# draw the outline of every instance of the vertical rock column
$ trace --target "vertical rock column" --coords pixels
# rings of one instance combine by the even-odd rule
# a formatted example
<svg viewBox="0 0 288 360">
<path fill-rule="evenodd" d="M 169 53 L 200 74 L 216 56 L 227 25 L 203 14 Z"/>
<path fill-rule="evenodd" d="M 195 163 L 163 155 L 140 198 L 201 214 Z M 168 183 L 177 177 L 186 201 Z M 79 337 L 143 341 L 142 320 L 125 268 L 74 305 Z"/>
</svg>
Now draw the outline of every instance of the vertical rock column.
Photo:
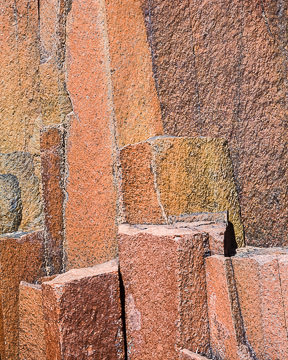
<svg viewBox="0 0 288 360">
<path fill-rule="evenodd" d="M 114 130 L 114 125 L 108 44 L 104 3 L 100 0 L 74 0 L 67 19 L 67 51 L 66 55 L 67 75 L 67 87 L 73 106 L 73 113 L 69 115 L 67 141 L 67 162 L 66 185 L 67 197 L 65 211 L 65 228 L 66 236 L 65 247 L 67 269 L 91 266 L 114 258 L 116 254 L 116 235 L 117 231 L 116 220 L 116 186 L 113 171 L 116 152 Z"/>
</svg>

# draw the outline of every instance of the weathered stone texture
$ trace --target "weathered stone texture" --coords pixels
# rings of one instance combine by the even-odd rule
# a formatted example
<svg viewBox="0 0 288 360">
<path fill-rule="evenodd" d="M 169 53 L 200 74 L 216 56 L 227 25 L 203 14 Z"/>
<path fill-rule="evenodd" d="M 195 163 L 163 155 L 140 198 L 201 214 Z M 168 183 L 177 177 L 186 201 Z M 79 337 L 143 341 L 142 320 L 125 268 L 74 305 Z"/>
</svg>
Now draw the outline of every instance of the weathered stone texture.
<svg viewBox="0 0 288 360">
<path fill-rule="evenodd" d="M 238 245 L 244 245 L 243 230 L 240 214 L 240 210 L 229 152 L 227 145 L 222 139 L 158 137 L 138 144 L 127 146 L 121 149 L 120 156 L 122 168 L 122 186 L 124 210 L 127 223 L 163 223 L 169 221 L 169 216 L 199 212 L 216 212 L 229 210 L 229 219 L 233 225 Z"/>
<path fill-rule="evenodd" d="M 66 32 L 66 20 L 69 9 L 69 1 L 61 0 L 47 0 L 39 2 L 40 22 L 40 54 L 41 58 L 39 70 L 40 72 L 40 86 L 41 108 L 42 121 L 44 126 L 50 124 L 57 124 L 63 122 L 66 116 L 72 109 L 70 100 L 66 89 L 65 72 Z"/>
<path fill-rule="evenodd" d="M 10 174 L 2 175 L 0 173 L 0 234 L 9 233 L 17 231 L 20 225 L 22 217 L 22 209 L 21 192 L 18 181 L 16 176 Z"/>
<path fill-rule="evenodd" d="M 192 352 L 186 349 L 180 351 L 180 360 L 208 360 L 208 358 Z"/>
<path fill-rule="evenodd" d="M 107 23 L 109 38 L 109 47 L 111 63 L 111 71 L 113 86 L 113 97 L 119 146 L 123 146 L 145 140 L 153 136 L 163 134 L 163 130 L 159 100 L 156 91 L 155 82 L 152 75 L 152 61 L 147 39 L 144 20 L 139 0 L 105 0 L 106 5 Z"/>
<path fill-rule="evenodd" d="M 40 120 L 39 116 L 40 112 L 39 103 L 39 74 L 38 72 L 40 59 L 38 39 L 38 8 L 37 1 L 24 0 L 22 1 L 6 0 L 1 2 L 0 23 L 1 37 L 0 76 L 0 152 L 9 153 L 15 151 L 28 151 L 34 154 L 39 152 L 39 132 Z"/>
<path fill-rule="evenodd" d="M 286 305 L 287 289 L 287 250 L 275 248 L 265 252 L 261 249 L 250 249 L 245 252 L 239 252 L 236 257 L 233 257 L 233 263 L 234 271 L 242 317 L 246 332 L 247 339 L 258 359 L 286 359 L 288 355 L 287 328 L 287 309 Z"/>
<path fill-rule="evenodd" d="M 288 244 L 287 222 L 288 217 L 287 176 L 287 60 L 287 3 L 281 0 L 273 1 L 217 1 L 159 0 L 141 1 L 146 20 L 146 26 L 152 54 L 154 75 L 161 105 L 165 134 L 180 136 L 203 136 L 220 137 L 228 140 L 240 199 L 241 211 L 248 243 L 266 246 Z"/>
<path fill-rule="evenodd" d="M 19 360 L 46 360 L 46 351 L 44 327 L 44 322 L 42 306 L 42 293 L 40 285 L 35 285 L 24 282 L 20 282 L 19 309 Z"/>
<path fill-rule="evenodd" d="M 64 161 L 64 133 L 62 128 L 53 126 L 55 127 L 44 128 L 41 134 L 41 154 L 42 176 L 43 202 L 44 211 L 45 239 L 46 265 L 49 268 L 49 274 L 55 274 L 60 273 L 62 269 L 64 229 L 63 216 L 64 206 Z"/>
<path fill-rule="evenodd" d="M 207 312 L 206 286 L 204 256 L 208 246 L 208 235 L 187 227 L 183 227 L 179 226 L 163 225 L 119 225 L 119 251 L 120 269 L 125 290 L 125 306 L 128 355 L 129 359 L 175 359 L 180 357 L 179 351 L 184 348 L 205 353 L 209 351 L 209 332 Z"/>
<path fill-rule="evenodd" d="M 74 359 L 99 359 L 124 360 L 124 345 L 123 340 L 119 285 L 118 266 L 117 261 L 113 260 L 107 263 L 94 266 L 96 267 L 71 270 L 64 274 L 58 276 L 51 281 L 42 283 L 44 314 L 46 320 L 45 325 L 47 353 L 46 351 L 47 360 Z"/>
<path fill-rule="evenodd" d="M 2 302 L 2 313 L 5 347 L 5 355 L 2 359 L 17 359 L 18 355 L 18 338 L 19 314 L 18 310 L 19 298 L 19 287 L 20 281 L 34 282 L 39 278 L 45 275 L 44 270 L 44 256 L 43 243 L 44 235 L 43 231 L 39 231 L 26 234 L 18 233 L 0 237 L 0 268 L 1 272 L 0 287 Z"/>
<path fill-rule="evenodd" d="M 66 181 L 67 199 L 65 211 L 66 223 L 66 236 L 65 249 L 67 256 L 67 268 L 84 267 L 112 259 L 116 254 L 116 187 L 113 176 L 113 157 L 114 145 L 112 93 L 109 63 L 108 43 L 105 18 L 105 11 L 102 1 L 74 0 L 67 21 L 67 86 L 73 105 L 74 114 L 71 114 L 67 143 L 67 177 Z"/>
<path fill-rule="evenodd" d="M 14 153 L 4 154 L 0 153 L 0 174 L 11 174 L 17 177 L 20 186 L 22 206 L 22 220 L 19 228 L 23 231 L 35 230 L 42 225 L 42 204 L 39 187 L 39 179 L 35 174 L 34 159 L 31 154 L 23 152 L 12 152 Z"/>
</svg>

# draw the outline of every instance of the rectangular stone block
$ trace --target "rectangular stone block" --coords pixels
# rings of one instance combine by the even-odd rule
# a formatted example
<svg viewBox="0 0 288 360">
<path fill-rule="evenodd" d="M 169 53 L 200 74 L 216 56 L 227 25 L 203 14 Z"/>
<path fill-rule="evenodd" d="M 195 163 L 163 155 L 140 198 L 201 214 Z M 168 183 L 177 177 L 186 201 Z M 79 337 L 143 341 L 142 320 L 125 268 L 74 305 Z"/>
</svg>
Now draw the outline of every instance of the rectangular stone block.
<svg viewBox="0 0 288 360">
<path fill-rule="evenodd" d="M 67 199 L 65 209 L 65 249 L 67 261 L 66 265 L 67 269 L 92 266 L 115 258 L 117 251 L 117 226 L 116 222 L 117 212 L 117 201 L 116 190 L 117 178 L 115 174 L 116 154 L 116 146 L 114 116 L 107 30 L 105 12 L 105 3 L 101 0 L 76 0 L 71 3 L 71 8 L 67 18 L 66 33 L 67 37 L 66 50 L 67 88 L 73 104 L 73 112 L 67 119 L 67 162 L 66 183 Z"/>
<path fill-rule="evenodd" d="M 19 300 L 19 285 L 21 281 L 26 281 L 32 283 L 37 281 L 37 279 L 45 275 L 44 268 L 44 252 L 43 247 L 44 231 L 39 231 L 26 234 L 22 233 L 17 233 L 0 237 L 0 257 L 1 271 L 0 280 L 2 304 L 2 312 L 5 347 L 5 357 L 2 359 L 18 359 L 19 326 L 19 314 L 18 310 Z"/>
<path fill-rule="evenodd" d="M 120 268 L 125 290 L 125 302 L 126 324 L 128 355 L 130 360 L 171 359 L 179 359 L 181 349 L 185 348 L 204 353 L 209 352 L 209 331 L 207 311 L 206 286 L 204 257 L 208 247 L 208 234 L 178 225 L 120 225 L 119 230 L 119 252 Z"/>
<path fill-rule="evenodd" d="M 275 249 L 269 249 L 251 248 L 247 251 L 241 251 L 233 259 L 233 263 L 234 271 L 242 317 L 246 332 L 247 340 L 258 359 L 276 359 L 283 360 L 288 358 L 287 325 L 287 299 L 287 250 Z"/>
<path fill-rule="evenodd" d="M 240 215 L 240 210 L 231 161 L 227 144 L 223 139 L 193 138 L 184 137 L 180 138 L 163 136 L 152 138 L 140 143 L 122 148 L 120 152 L 120 158 L 122 170 L 122 189 L 124 210 L 127 222 L 133 224 L 168 223 L 170 217 L 177 217 L 183 214 L 210 212 L 229 212 L 229 220 L 233 226 L 236 240 L 239 246 L 244 244 L 243 231 Z"/>
<path fill-rule="evenodd" d="M 64 205 L 64 173 L 65 169 L 64 150 L 64 134 L 62 128 L 54 126 L 55 127 L 44 128 L 41 132 L 41 138 L 40 142 L 41 146 L 42 184 L 43 195 L 45 234 L 45 245 L 46 265 L 50 275 L 60 273 L 62 269 L 63 251 L 64 223 L 63 219 Z"/>
<path fill-rule="evenodd" d="M 19 360 L 46 360 L 46 347 L 45 342 L 44 321 L 42 303 L 42 296 L 41 285 L 35 285 L 24 282 L 20 282 L 19 309 Z"/>
<path fill-rule="evenodd" d="M 118 265 L 116 259 L 90 268 L 71 270 L 64 274 L 59 275 L 50 281 L 42 284 L 43 305 L 45 321 L 46 345 L 46 360 L 67 359 L 101 359 L 124 360 L 124 344 L 123 340 L 119 284 Z"/>
<path fill-rule="evenodd" d="M 207 286 L 208 308 L 209 317 L 210 337 L 212 353 L 216 358 L 234 360 L 244 360 L 253 359 L 252 354 L 246 342 L 245 334 L 239 307 L 236 287 L 234 281 L 231 259 L 220 255 L 216 255 L 206 258 L 206 272 Z"/>
</svg>

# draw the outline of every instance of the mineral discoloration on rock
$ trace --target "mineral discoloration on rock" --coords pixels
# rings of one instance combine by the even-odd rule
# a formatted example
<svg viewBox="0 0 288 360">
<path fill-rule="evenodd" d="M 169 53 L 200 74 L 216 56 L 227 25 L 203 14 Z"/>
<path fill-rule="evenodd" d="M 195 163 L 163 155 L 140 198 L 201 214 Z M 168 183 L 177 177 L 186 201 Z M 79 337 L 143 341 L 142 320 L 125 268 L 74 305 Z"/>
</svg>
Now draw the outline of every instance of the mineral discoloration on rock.
<svg viewBox="0 0 288 360">
<path fill-rule="evenodd" d="M 47 360 L 58 359 L 69 359 L 73 358 L 82 359 L 99 359 L 124 360 L 124 349 L 122 331 L 122 325 L 120 301 L 118 267 L 117 261 L 113 261 L 90 268 L 71 270 L 64 274 L 58 276 L 51 281 L 42 283 L 43 295 L 44 314 L 47 320 L 45 325 L 47 348 Z"/>
<path fill-rule="evenodd" d="M 153 136 L 163 134 L 163 128 L 159 100 L 156 91 L 155 83 L 152 74 L 152 61 L 147 39 L 144 20 L 139 0 L 105 0 L 106 5 L 107 23 L 109 39 L 109 47 L 111 63 L 111 75 L 113 86 L 113 97 L 118 137 L 119 147 L 145 140 Z"/>
<path fill-rule="evenodd" d="M 116 185 L 113 177 L 114 167 L 115 144 L 113 116 L 112 92 L 109 63 L 108 43 L 104 5 L 102 1 L 74 0 L 67 21 L 67 55 L 66 59 L 67 71 L 67 86 L 73 105 L 73 114 L 69 117 L 70 121 L 67 137 L 67 162 L 66 183 L 67 199 L 65 209 L 65 226 L 66 236 L 65 247 L 67 263 L 67 269 L 91 266 L 115 258 L 117 249 L 116 238 L 117 229 L 116 222 L 117 211 L 116 206 Z"/>
<path fill-rule="evenodd" d="M 10 174 L 2 175 L 0 173 L 0 234 L 9 233 L 17 231 L 20 225 L 22 217 L 22 209 L 21 192 L 18 181 L 16 176 Z"/>
<path fill-rule="evenodd" d="M 26 281 L 32 283 L 36 283 L 37 279 L 44 276 L 44 249 L 43 245 L 44 239 L 44 231 L 39 231 L 26 234 L 18 233 L 0 236 L 0 268 L 1 272 L 0 287 L 2 302 L 2 311 L 1 315 L 3 319 L 3 324 L 5 348 L 5 355 L 4 359 L 18 359 L 19 321 L 19 314 L 18 310 L 19 300 L 19 287 L 20 281 Z"/>
<path fill-rule="evenodd" d="M 21 191 L 22 211 L 22 220 L 19 228 L 24 231 L 34 230 L 42 226 L 42 203 L 39 188 L 39 180 L 35 174 L 34 161 L 33 157 L 31 154 L 23 152 L 13 152 L 15 153 L 4 154 L 0 153 L 0 174 L 11 174 L 17 177 Z"/>
<path fill-rule="evenodd" d="M 223 2 L 176 0 L 155 0 L 147 1 L 141 0 L 145 16 L 147 32 L 152 55 L 154 76 L 161 105 L 164 129 L 164 133 L 177 136 L 207 136 L 227 139 L 230 148 L 243 220 L 248 243 L 256 246 L 279 246 L 288 244 L 287 221 L 288 216 L 287 177 L 287 58 L 287 5 L 285 1 L 235 1 Z"/>
<path fill-rule="evenodd" d="M 169 221 L 169 216 L 199 212 L 210 212 L 229 211 L 229 218 L 234 227 L 236 239 L 239 246 L 244 244 L 243 230 L 238 199 L 228 147 L 226 142 L 220 139 L 192 138 L 158 137 L 150 139 L 146 142 L 128 146 L 121 149 L 120 157 L 122 166 L 122 185 L 124 208 L 126 219 L 129 223 L 161 223 Z"/>
<path fill-rule="evenodd" d="M 41 286 L 27 283 L 25 281 L 20 283 L 19 306 L 19 360 L 46 360 L 46 351 L 44 327 L 44 323 L 42 303 L 42 295 Z"/>
<path fill-rule="evenodd" d="M 125 289 L 125 301 L 128 353 L 130 359 L 174 359 L 179 358 L 179 351 L 184 347 L 205 353 L 209 352 L 209 333 L 207 313 L 206 288 L 204 257 L 208 247 L 208 235 L 187 227 L 177 227 L 169 225 L 119 225 L 119 251 L 120 269 Z"/>
<path fill-rule="evenodd" d="M 208 358 L 192 352 L 186 349 L 180 351 L 180 360 L 208 360 Z"/>
</svg>

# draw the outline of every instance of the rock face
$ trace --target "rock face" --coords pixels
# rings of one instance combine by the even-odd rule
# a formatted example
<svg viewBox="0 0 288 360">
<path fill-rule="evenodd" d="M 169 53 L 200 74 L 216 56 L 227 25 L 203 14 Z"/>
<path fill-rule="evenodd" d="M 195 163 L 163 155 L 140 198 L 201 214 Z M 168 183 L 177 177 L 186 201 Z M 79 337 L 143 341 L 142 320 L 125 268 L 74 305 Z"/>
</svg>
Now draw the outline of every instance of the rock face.
<svg viewBox="0 0 288 360">
<path fill-rule="evenodd" d="M 186 223 L 186 227 L 163 225 L 120 225 L 119 230 L 119 251 L 120 269 L 125 290 L 125 304 L 128 358 L 132 360 L 169 359 L 179 359 L 181 349 L 185 348 L 202 353 L 209 353 L 209 330 L 207 314 L 206 286 L 204 256 L 209 248 L 207 233 L 190 227 Z"/>
<path fill-rule="evenodd" d="M 279 246 L 288 244 L 287 222 L 288 214 L 287 179 L 287 83 L 287 5 L 285 1 L 222 1 L 218 2 L 179 0 L 171 2 L 170 0 L 141 0 L 145 16 L 147 32 L 152 54 L 154 76 L 161 105 L 164 129 L 164 133 L 177 136 L 203 136 L 220 137 L 228 140 L 232 158 L 247 242 L 259 246 Z"/>
<path fill-rule="evenodd" d="M 135 145 L 131 145 L 121 149 L 120 156 L 122 167 L 122 187 L 124 210 L 127 223 L 138 224 L 167 223 L 169 216 L 201 212 L 216 212 L 229 210 L 229 219 L 234 226 L 237 244 L 242 246 L 244 242 L 242 225 L 240 215 L 240 210 L 229 152 L 226 142 L 220 139 L 160 137 L 156 137 Z"/>
<path fill-rule="evenodd" d="M 35 174 L 34 160 L 31 154 L 23 152 L 15 152 L 11 153 L 5 154 L 0 153 L 0 174 L 10 174 L 16 176 L 21 190 L 22 212 L 22 220 L 19 228 L 23 231 L 27 231 L 39 228 L 42 224 L 42 201 L 40 196 L 39 181 L 38 177 Z"/>
<path fill-rule="evenodd" d="M 22 209 L 21 192 L 18 181 L 16 176 L 9 174 L 5 175 L 0 175 L 0 234 L 9 233 L 17 231 L 20 225 L 22 217 Z"/>
<path fill-rule="evenodd" d="M 118 266 L 117 261 L 112 261 L 89 268 L 71 270 L 64 274 L 60 275 L 48 282 L 42 283 L 44 316 L 46 320 L 45 326 L 46 338 L 46 360 L 71 359 L 101 359 L 124 360 L 124 348 L 120 302 Z"/>
</svg>

